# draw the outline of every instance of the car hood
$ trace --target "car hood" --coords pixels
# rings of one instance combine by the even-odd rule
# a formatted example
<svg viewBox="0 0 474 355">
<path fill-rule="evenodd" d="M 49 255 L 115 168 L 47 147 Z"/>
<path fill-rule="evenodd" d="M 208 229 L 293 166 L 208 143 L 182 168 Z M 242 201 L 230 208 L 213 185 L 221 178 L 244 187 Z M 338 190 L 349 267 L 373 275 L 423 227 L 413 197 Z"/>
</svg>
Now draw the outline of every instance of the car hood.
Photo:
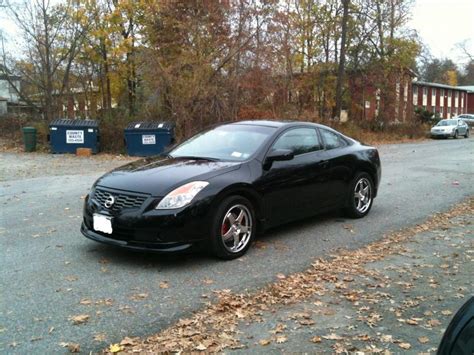
<svg viewBox="0 0 474 355">
<path fill-rule="evenodd" d="M 227 162 L 200 160 L 185 158 L 174 158 L 152 157 L 139 160 L 120 167 L 104 175 L 95 182 L 94 186 L 99 186 L 122 190 L 131 191 L 150 194 L 154 196 L 163 196 L 168 193 L 173 189 L 185 183 L 193 181 L 204 181 L 221 174 L 237 169 L 241 166 L 241 162 Z"/>
</svg>

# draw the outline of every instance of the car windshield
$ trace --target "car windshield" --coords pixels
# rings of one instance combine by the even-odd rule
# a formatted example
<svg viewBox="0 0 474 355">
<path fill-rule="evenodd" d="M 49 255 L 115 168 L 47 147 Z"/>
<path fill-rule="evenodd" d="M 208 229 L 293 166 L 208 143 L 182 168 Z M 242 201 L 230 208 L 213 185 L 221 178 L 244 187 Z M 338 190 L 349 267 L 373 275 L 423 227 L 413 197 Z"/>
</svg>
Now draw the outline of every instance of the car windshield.
<svg viewBox="0 0 474 355">
<path fill-rule="evenodd" d="M 455 120 L 442 120 L 438 122 L 437 126 L 450 126 L 457 125 L 457 121 Z"/>
<path fill-rule="evenodd" d="M 169 154 L 172 157 L 192 157 L 204 159 L 217 160 L 244 161 L 254 154 L 266 141 L 271 136 L 276 129 L 272 127 L 240 124 L 230 124 L 228 125 L 219 126 L 199 134 L 191 138 L 172 150 Z"/>
</svg>

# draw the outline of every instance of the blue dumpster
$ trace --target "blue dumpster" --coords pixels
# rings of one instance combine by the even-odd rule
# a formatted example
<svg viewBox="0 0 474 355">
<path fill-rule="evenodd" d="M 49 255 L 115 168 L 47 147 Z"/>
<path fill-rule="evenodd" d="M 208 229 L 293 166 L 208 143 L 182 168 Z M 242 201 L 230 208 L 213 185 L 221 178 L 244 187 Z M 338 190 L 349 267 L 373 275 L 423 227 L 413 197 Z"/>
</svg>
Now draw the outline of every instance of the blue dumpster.
<svg viewBox="0 0 474 355">
<path fill-rule="evenodd" d="M 127 153 L 131 156 L 150 156 L 162 153 L 166 147 L 174 143 L 174 124 L 169 122 L 132 122 L 125 128 L 125 140 L 127 149 Z"/>
<path fill-rule="evenodd" d="M 71 119 L 55 119 L 49 125 L 49 137 L 52 153 L 76 153 L 76 148 L 90 148 L 95 155 L 99 150 L 99 133 L 98 122 L 95 120 Z"/>
</svg>

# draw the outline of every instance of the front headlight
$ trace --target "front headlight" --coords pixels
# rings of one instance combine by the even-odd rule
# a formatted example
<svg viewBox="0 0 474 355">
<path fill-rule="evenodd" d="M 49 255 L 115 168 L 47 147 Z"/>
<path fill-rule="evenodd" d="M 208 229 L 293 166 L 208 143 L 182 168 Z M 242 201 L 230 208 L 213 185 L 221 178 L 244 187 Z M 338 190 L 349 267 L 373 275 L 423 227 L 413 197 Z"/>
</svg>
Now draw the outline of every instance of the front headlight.
<svg viewBox="0 0 474 355">
<path fill-rule="evenodd" d="M 181 186 L 171 192 L 164 197 L 159 203 L 156 207 L 156 209 L 174 209 L 183 207 L 189 204 L 197 194 L 210 183 L 203 181 L 194 181 Z"/>
</svg>

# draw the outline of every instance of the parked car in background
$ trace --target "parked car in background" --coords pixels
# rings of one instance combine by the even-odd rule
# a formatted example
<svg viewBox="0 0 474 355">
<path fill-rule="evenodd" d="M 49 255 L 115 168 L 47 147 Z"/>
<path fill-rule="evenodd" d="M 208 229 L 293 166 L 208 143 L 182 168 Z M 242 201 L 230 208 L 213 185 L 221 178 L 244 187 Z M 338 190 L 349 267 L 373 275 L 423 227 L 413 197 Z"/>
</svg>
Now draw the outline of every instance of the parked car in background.
<svg viewBox="0 0 474 355">
<path fill-rule="evenodd" d="M 442 137 L 443 138 L 449 138 L 447 137 L 457 138 L 460 136 L 464 136 L 465 138 L 469 138 L 469 126 L 462 119 L 456 118 L 450 119 L 444 119 L 438 122 L 435 126 L 431 128 L 431 137 L 434 138 Z"/>
<path fill-rule="evenodd" d="M 474 114 L 463 114 L 456 117 L 455 118 L 461 119 L 465 122 L 471 127 L 474 127 Z"/>
<path fill-rule="evenodd" d="M 245 121 L 215 126 L 189 139 L 170 151 L 166 156 L 157 156 L 137 161 L 116 169 L 98 179 L 85 200 L 81 231 L 86 237 L 99 242 L 134 250 L 170 252 L 184 250 L 200 243 L 220 258 L 231 259 L 241 256 L 247 251 L 257 232 L 265 229 L 332 209 L 343 208 L 349 217 L 360 218 L 368 214 L 376 197 L 381 176 L 381 165 L 377 149 L 358 142 L 326 126 L 305 122 L 283 121 Z"/>
</svg>

